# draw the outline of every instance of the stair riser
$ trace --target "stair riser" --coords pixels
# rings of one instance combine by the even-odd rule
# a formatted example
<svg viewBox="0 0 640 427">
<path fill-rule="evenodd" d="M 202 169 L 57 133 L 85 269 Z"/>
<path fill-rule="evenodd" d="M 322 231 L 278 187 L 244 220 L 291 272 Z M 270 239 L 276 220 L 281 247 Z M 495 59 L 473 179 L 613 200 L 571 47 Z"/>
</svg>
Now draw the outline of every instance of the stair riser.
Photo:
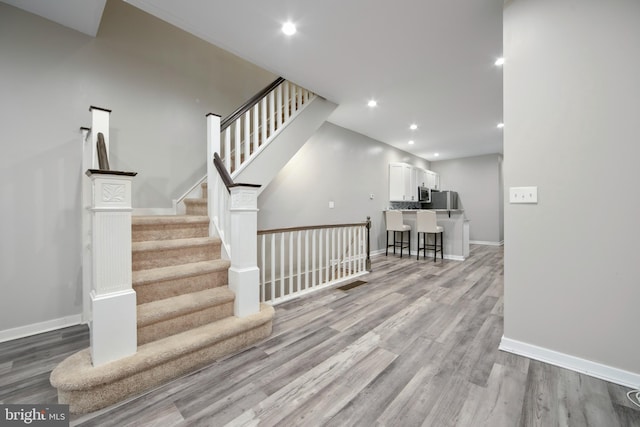
<svg viewBox="0 0 640 427">
<path fill-rule="evenodd" d="M 206 200 L 203 198 L 204 202 L 201 202 L 200 199 L 185 199 L 185 207 L 187 215 L 208 215 L 208 210 Z"/>
<path fill-rule="evenodd" d="M 208 186 L 207 182 L 205 182 L 201 184 L 202 197 L 203 199 L 207 199 L 208 197 Z"/>
<path fill-rule="evenodd" d="M 216 271 L 195 276 L 185 277 L 142 285 L 134 285 L 137 299 L 137 305 L 181 295 L 227 285 L 228 281 L 228 269 L 220 271 Z"/>
<path fill-rule="evenodd" d="M 233 300 L 225 303 L 221 304 L 191 313 L 182 315 L 178 317 L 159 322 L 146 326 L 138 328 L 138 345 L 142 345 L 163 338 L 222 319 L 229 316 L 233 316 L 234 306 Z"/>
<path fill-rule="evenodd" d="M 70 390 L 58 389 L 58 400 L 60 404 L 68 404 L 71 413 L 78 414 L 92 412 L 103 408 L 157 387 L 162 384 L 208 365 L 226 355 L 236 352 L 269 336 L 272 329 L 272 323 L 269 321 L 250 330 L 211 345 L 198 351 L 186 354 L 162 364 L 113 382 L 86 389 Z"/>
<path fill-rule="evenodd" d="M 208 237 L 208 224 L 204 223 L 199 223 L 195 224 L 160 224 L 156 225 L 132 226 L 132 241 L 134 242 L 179 239 L 204 237 Z"/>
<path fill-rule="evenodd" d="M 172 266 L 216 259 L 220 257 L 220 243 L 211 243 L 206 245 L 202 245 L 158 250 L 133 251 L 132 258 L 132 267 L 133 271 Z"/>
</svg>

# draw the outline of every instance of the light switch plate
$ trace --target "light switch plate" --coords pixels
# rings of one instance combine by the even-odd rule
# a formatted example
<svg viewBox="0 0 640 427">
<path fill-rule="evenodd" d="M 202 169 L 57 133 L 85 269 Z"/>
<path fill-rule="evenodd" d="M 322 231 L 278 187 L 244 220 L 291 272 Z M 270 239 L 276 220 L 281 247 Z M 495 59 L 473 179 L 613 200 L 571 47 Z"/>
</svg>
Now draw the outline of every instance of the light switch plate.
<svg viewBox="0 0 640 427">
<path fill-rule="evenodd" d="M 526 203 L 535 204 L 538 202 L 537 197 L 537 189 L 536 185 L 531 187 L 510 187 L 509 192 L 509 203 Z"/>
<path fill-rule="evenodd" d="M 329 208 L 332 209 L 335 207 L 334 201 L 329 201 Z"/>
</svg>

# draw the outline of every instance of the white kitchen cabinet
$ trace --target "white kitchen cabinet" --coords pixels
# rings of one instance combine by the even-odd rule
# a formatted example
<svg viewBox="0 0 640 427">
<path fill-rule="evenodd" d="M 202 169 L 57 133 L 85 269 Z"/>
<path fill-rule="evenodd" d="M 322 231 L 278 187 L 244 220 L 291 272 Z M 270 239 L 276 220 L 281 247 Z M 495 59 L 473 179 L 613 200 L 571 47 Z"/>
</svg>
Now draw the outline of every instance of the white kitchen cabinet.
<svg viewBox="0 0 640 427">
<path fill-rule="evenodd" d="M 428 171 L 424 169 L 415 167 L 413 169 L 413 186 L 417 193 L 417 187 L 423 187 L 427 186 L 428 180 Z"/>
<path fill-rule="evenodd" d="M 417 199 L 417 186 L 416 191 L 412 191 L 414 177 L 413 176 L 413 166 L 403 163 L 389 163 L 389 201 L 411 201 Z"/>
<path fill-rule="evenodd" d="M 439 174 L 436 173 L 432 171 L 426 171 L 427 173 L 427 187 L 438 190 L 440 186 L 439 185 Z"/>
</svg>

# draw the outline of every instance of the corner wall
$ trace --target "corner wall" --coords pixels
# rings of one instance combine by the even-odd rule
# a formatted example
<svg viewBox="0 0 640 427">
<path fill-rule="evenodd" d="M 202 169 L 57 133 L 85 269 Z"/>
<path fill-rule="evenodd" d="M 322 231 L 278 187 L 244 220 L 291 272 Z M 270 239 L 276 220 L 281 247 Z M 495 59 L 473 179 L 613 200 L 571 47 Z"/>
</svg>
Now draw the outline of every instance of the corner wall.
<svg viewBox="0 0 640 427">
<path fill-rule="evenodd" d="M 440 174 L 440 185 L 442 190 L 458 191 L 461 208 L 465 210 L 465 217 L 470 220 L 470 240 L 490 244 L 500 244 L 503 240 L 502 216 L 503 206 L 501 198 L 502 188 L 501 176 L 502 156 L 498 154 L 487 155 L 440 161 L 431 162 L 431 170 Z"/>
<path fill-rule="evenodd" d="M 638 136 L 640 48 L 640 3 L 636 0 L 519 0 L 507 5 L 504 12 L 504 122 L 504 169 L 505 191 L 514 186 L 538 186 L 538 204 L 505 204 L 505 325 L 503 347 L 558 364 L 635 387 L 640 385 L 640 341 L 637 336 L 640 320 L 640 225 L 640 198 L 638 194 L 640 147 Z"/>
<path fill-rule="evenodd" d="M 223 50 L 204 42 L 121 1 L 108 0 L 96 39 L 0 2 L 0 104 L 2 153 L 0 157 L 0 196 L 3 200 L 0 227 L 0 339 L 44 330 L 78 322 L 81 309 L 81 276 L 80 220 L 81 141 L 80 126 L 91 126 L 90 105 L 111 109 L 111 168 L 139 172 L 134 182 L 134 208 L 171 207 L 173 201 L 205 174 L 206 132 L 206 113 L 228 114 L 273 80 L 275 76 Z"/>
</svg>

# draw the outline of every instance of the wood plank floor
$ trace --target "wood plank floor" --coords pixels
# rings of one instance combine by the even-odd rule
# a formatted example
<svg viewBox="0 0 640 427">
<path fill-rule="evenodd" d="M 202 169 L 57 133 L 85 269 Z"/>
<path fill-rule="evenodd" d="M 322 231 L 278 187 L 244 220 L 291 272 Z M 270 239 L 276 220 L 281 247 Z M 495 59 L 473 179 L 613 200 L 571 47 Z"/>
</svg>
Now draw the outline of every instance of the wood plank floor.
<svg viewBox="0 0 640 427">
<path fill-rule="evenodd" d="M 503 248 L 473 245 L 469 260 L 462 262 L 378 256 L 373 259 L 373 273 L 361 278 L 368 283 L 347 290 L 329 289 L 277 307 L 273 335 L 257 345 L 135 399 L 95 413 L 72 417 L 71 425 L 90 426 L 320 426 L 640 426 L 640 412 L 627 399 L 624 387 L 497 350 L 503 331 Z M 62 359 L 89 344 L 86 327 L 79 326 L 0 344 L 0 403 L 56 403 L 56 393 L 47 380 L 51 369 Z"/>
</svg>

